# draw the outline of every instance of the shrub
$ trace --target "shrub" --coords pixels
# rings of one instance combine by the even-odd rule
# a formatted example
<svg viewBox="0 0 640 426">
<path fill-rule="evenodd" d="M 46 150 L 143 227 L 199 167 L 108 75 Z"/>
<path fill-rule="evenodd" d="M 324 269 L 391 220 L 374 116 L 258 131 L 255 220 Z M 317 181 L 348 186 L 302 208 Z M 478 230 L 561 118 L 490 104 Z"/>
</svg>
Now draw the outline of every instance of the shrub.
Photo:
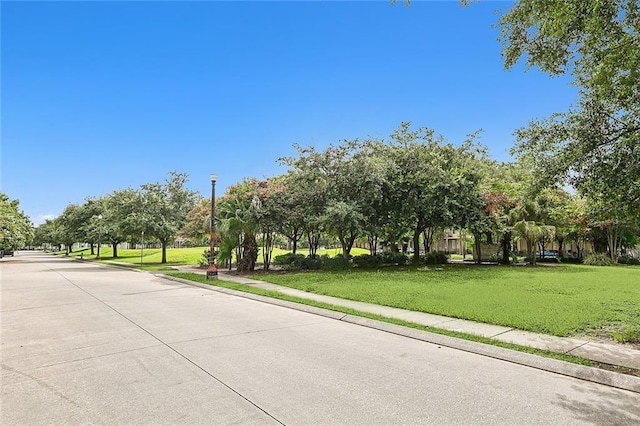
<svg viewBox="0 0 640 426">
<path fill-rule="evenodd" d="M 584 257 L 583 262 L 586 265 L 604 266 L 608 266 L 612 265 L 612 261 L 608 255 L 603 253 L 596 253 L 594 254 L 590 254 Z"/>
<path fill-rule="evenodd" d="M 325 255 L 320 257 L 321 267 L 324 270 L 339 270 L 346 269 L 350 267 L 350 262 L 341 255 L 331 258 Z"/>
<path fill-rule="evenodd" d="M 561 263 L 575 264 L 579 264 L 583 263 L 583 260 L 581 258 L 575 257 L 561 257 L 560 260 Z"/>
<path fill-rule="evenodd" d="M 306 258 L 304 255 L 300 254 L 287 253 L 281 255 L 275 256 L 272 262 L 273 265 L 281 267 L 284 270 L 288 270 L 305 269 L 301 267 L 303 263 Z"/>
<path fill-rule="evenodd" d="M 204 250 L 200 259 L 199 260 L 199 266 L 201 267 L 205 267 L 209 265 L 210 249 L 208 248 Z"/>
<path fill-rule="evenodd" d="M 450 256 L 447 252 L 438 251 L 432 252 L 427 253 L 420 258 L 422 264 L 427 265 L 446 264 L 448 261 Z"/>
<path fill-rule="evenodd" d="M 377 255 L 372 256 L 368 254 L 362 254 L 364 255 L 355 256 L 352 260 L 354 265 L 360 268 L 374 268 L 378 267 L 382 265 L 382 257 Z"/>
<path fill-rule="evenodd" d="M 303 256 L 296 264 L 298 269 L 307 270 L 318 270 L 322 268 L 322 264 L 323 262 L 322 258 L 318 257 L 314 258 L 308 257 Z"/>
<path fill-rule="evenodd" d="M 405 265 L 408 263 L 408 257 L 405 253 L 397 252 L 399 253 L 390 252 L 386 252 L 381 255 L 381 260 L 382 264 Z"/>
<path fill-rule="evenodd" d="M 618 263 L 622 264 L 635 265 L 640 265 L 640 259 L 627 255 L 623 255 L 618 258 Z"/>
</svg>

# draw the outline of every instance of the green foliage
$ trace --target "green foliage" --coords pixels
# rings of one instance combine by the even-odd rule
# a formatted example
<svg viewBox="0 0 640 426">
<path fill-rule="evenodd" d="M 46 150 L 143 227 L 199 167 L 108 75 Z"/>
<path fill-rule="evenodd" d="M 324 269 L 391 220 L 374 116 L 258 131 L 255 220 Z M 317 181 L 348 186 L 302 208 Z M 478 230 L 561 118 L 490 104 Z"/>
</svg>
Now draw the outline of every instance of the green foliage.
<svg viewBox="0 0 640 426">
<path fill-rule="evenodd" d="M 600 266 L 611 266 L 613 263 L 611 259 L 607 254 L 599 253 L 593 253 L 595 254 L 590 254 L 584 257 L 583 262 L 585 265 Z"/>
<path fill-rule="evenodd" d="M 331 257 L 325 256 L 320 256 L 321 269 L 331 271 L 342 270 L 350 268 L 351 264 L 349 259 L 346 259 L 342 256 Z"/>
<path fill-rule="evenodd" d="M 8 196 L 0 192 L 0 249 L 7 250 L 16 250 L 30 244 L 33 238 L 33 233 L 30 220 L 23 212 L 19 210 L 19 200 L 10 200 Z"/>
<path fill-rule="evenodd" d="M 618 257 L 618 262 L 619 264 L 636 265 L 640 265 L 640 259 L 626 255 Z"/>
<path fill-rule="evenodd" d="M 512 152 L 532 167 L 543 185 L 557 181 L 568 181 L 584 195 L 598 198 L 603 197 L 621 213 L 636 221 L 640 216 L 640 198 L 631 189 L 640 186 L 640 52 L 640 7 L 637 1 L 619 0 L 572 0 L 554 1 L 520 0 L 499 21 L 505 66 L 511 67 L 524 57 L 528 67 L 537 66 L 551 75 L 571 74 L 575 85 L 580 88 L 577 105 L 565 112 L 554 114 L 547 119 L 530 121 L 529 127 L 516 131 L 518 143 Z"/>
<path fill-rule="evenodd" d="M 210 248 L 206 248 L 208 249 L 203 250 L 202 256 L 199 260 L 199 266 L 203 267 L 208 266 L 209 266 L 210 260 L 211 251 Z"/>
<path fill-rule="evenodd" d="M 400 266 L 408 264 L 409 258 L 407 254 L 400 252 L 385 252 L 381 254 L 382 263 L 386 265 L 396 265 Z"/>
<path fill-rule="evenodd" d="M 573 264 L 582 264 L 583 262 L 582 258 L 574 257 L 561 257 L 560 259 L 560 263 Z"/>
<path fill-rule="evenodd" d="M 628 326 L 620 331 L 616 331 L 612 332 L 612 337 L 617 341 L 621 343 L 640 343 L 640 326 Z"/>
<path fill-rule="evenodd" d="M 285 254 L 275 256 L 273 260 L 273 264 L 280 267 L 284 270 L 293 270 L 302 269 L 301 264 L 307 256 L 300 254 L 287 253 Z"/>
<path fill-rule="evenodd" d="M 377 255 L 363 254 L 364 255 L 359 255 L 352 258 L 352 262 L 356 267 L 365 269 L 368 268 L 376 268 L 381 266 L 383 262 L 382 256 Z"/>
<path fill-rule="evenodd" d="M 428 265 L 444 264 L 448 263 L 450 257 L 449 253 L 440 251 L 431 252 L 421 256 L 421 264 Z"/>
</svg>

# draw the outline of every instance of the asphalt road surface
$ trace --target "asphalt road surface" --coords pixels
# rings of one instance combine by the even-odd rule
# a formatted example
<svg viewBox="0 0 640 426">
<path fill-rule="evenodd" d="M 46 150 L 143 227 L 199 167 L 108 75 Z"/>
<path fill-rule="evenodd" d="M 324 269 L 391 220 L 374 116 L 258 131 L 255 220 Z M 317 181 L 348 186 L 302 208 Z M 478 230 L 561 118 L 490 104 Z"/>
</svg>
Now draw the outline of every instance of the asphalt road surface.
<svg viewBox="0 0 640 426">
<path fill-rule="evenodd" d="M 0 423 L 4 425 L 27 424 L 284 424 L 288 425 L 427 424 L 445 425 L 514 424 L 640 424 L 640 394 L 575 379 L 315 315 L 170 281 L 150 274 L 76 262 L 39 253 L 25 252 L 0 260 L 2 401 Z"/>
</svg>

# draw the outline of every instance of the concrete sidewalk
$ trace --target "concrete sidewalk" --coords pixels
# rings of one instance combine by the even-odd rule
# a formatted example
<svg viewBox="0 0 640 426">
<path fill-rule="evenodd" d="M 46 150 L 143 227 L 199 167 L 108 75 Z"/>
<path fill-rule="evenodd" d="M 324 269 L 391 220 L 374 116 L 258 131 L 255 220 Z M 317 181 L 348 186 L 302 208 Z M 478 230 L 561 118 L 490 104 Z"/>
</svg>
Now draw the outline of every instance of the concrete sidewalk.
<svg viewBox="0 0 640 426">
<path fill-rule="evenodd" d="M 311 293 L 227 273 L 219 271 L 219 279 L 227 281 L 240 283 L 293 296 L 348 308 L 389 318 L 393 318 L 431 327 L 477 335 L 529 347 L 578 356 L 597 362 L 640 370 L 640 350 L 620 344 L 611 344 L 592 341 L 582 338 L 559 337 L 529 332 L 507 327 L 401 309 L 354 301 Z M 205 270 L 192 267 L 187 267 L 179 270 L 204 274 Z"/>
</svg>

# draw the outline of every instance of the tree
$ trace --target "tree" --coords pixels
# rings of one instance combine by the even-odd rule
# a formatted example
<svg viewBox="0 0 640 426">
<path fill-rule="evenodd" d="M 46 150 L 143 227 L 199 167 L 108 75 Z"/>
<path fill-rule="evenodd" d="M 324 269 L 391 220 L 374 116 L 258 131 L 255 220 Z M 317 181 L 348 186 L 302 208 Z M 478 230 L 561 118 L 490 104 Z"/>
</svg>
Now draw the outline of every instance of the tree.
<svg viewBox="0 0 640 426">
<path fill-rule="evenodd" d="M 259 226 L 257 214 L 260 201 L 259 194 L 259 188 L 267 183 L 256 179 L 244 179 L 243 181 L 228 188 L 226 192 L 217 203 L 217 217 L 223 224 L 222 228 L 229 234 L 226 238 L 235 240 L 238 244 L 237 258 L 239 272 L 254 271 L 258 255 L 257 235 L 259 231 Z"/>
<path fill-rule="evenodd" d="M 31 221 L 19 208 L 19 200 L 10 200 L 6 194 L 0 192 L 0 249 L 9 250 L 15 250 L 24 247 L 32 241 L 33 237 L 33 231 Z"/>
<path fill-rule="evenodd" d="M 162 249 L 162 258 L 161 263 L 167 263 L 166 252 L 167 244 L 177 236 L 179 230 L 183 228 L 187 214 L 198 202 L 198 195 L 194 192 L 185 188 L 188 176 L 182 173 L 170 172 L 169 176 L 164 183 L 143 184 L 137 194 L 137 199 L 134 211 L 138 213 L 133 221 L 139 220 L 139 229 L 132 222 L 128 228 L 130 231 L 139 230 L 136 235 L 145 229 L 145 234 L 156 238 L 160 241 Z"/>
<path fill-rule="evenodd" d="M 184 225 L 179 232 L 180 236 L 191 239 L 196 239 L 199 243 L 209 237 L 210 229 L 211 200 L 202 198 L 196 205 L 196 206 L 187 213 Z"/>
<path fill-rule="evenodd" d="M 640 6 L 637 1 L 621 0 L 575 0 L 553 1 L 519 0 L 509 12 L 499 19 L 506 68 L 512 67 L 524 56 L 528 67 L 536 66 L 552 75 L 571 74 L 575 85 L 580 88 L 577 105 L 566 112 L 554 114 L 550 118 L 532 121 L 527 128 L 521 129 L 516 133 L 518 142 L 513 152 L 530 161 L 536 168 L 545 184 L 560 180 L 569 182 L 588 198 L 606 192 L 611 203 L 635 216 L 636 221 L 640 216 L 640 115 Z"/>
<path fill-rule="evenodd" d="M 385 155 L 393 161 L 395 170 L 389 178 L 392 183 L 393 220 L 399 223 L 408 223 L 413 234 L 413 263 L 419 263 L 419 243 L 421 234 L 430 229 L 445 228 L 468 222 L 471 216 L 464 212 L 473 208 L 469 203 L 480 203 L 479 183 L 480 177 L 476 167 L 478 155 L 485 150 L 474 142 L 475 134 L 458 147 L 444 141 L 443 136 L 437 136 L 432 129 L 424 128 L 411 130 L 410 123 L 404 122 L 391 136 L 392 141 Z"/>
<path fill-rule="evenodd" d="M 287 238 L 291 244 L 292 248 L 292 253 L 296 255 L 298 243 L 304 235 L 304 216 L 303 207 L 298 201 L 295 190 L 297 189 L 291 175 L 283 175 L 270 179 L 270 204 L 271 208 L 277 210 L 279 218 L 277 225 L 277 232 Z"/>
<path fill-rule="evenodd" d="M 128 236 L 134 235 L 138 235 L 147 230 L 146 221 L 150 219 L 148 215 L 149 211 L 145 207 L 146 205 L 139 192 L 128 187 L 127 189 L 117 190 L 103 197 L 98 200 L 99 210 L 99 216 L 93 216 L 90 222 L 90 226 L 92 231 L 92 235 L 99 235 L 102 243 L 104 241 L 111 243 L 114 258 L 118 257 L 117 249 L 119 244 L 127 239 Z"/>
<path fill-rule="evenodd" d="M 61 228 L 61 232 L 62 242 L 65 246 L 66 252 L 67 255 L 72 252 L 72 245 L 82 239 L 81 228 L 83 225 L 80 213 L 80 206 L 73 204 L 69 204 L 58 218 Z"/>
<path fill-rule="evenodd" d="M 341 244 L 344 259 L 348 261 L 350 257 L 350 252 L 353 246 L 354 242 L 360 231 L 363 220 L 363 216 L 355 205 L 356 204 L 343 201 L 331 201 L 327 207 L 324 216 L 324 220 L 326 224 L 326 228 L 334 233 L 338 238 Z"/>
</svg>

